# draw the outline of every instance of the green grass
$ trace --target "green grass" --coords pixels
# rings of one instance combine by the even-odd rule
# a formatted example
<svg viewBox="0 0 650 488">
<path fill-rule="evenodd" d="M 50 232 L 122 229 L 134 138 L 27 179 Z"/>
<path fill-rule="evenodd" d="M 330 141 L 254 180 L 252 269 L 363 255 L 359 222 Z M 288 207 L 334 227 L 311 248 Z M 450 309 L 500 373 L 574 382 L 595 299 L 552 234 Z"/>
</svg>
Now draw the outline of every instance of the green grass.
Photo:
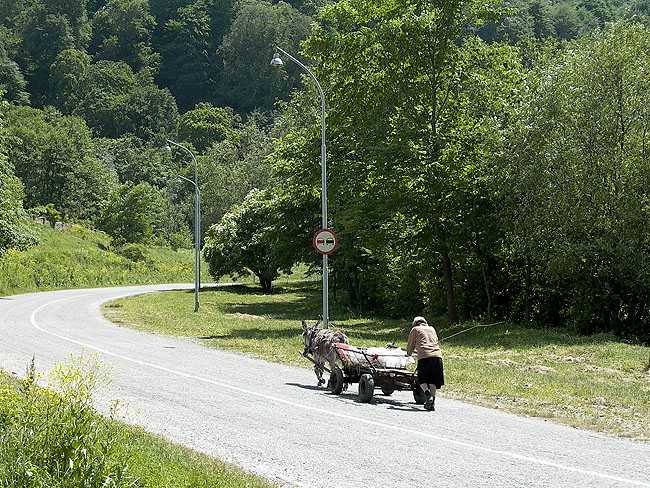
<svg viewBox="0 0 650 488">
<path fill-rule="evenodd" d="M 196 452 L 168 442 L 141 429 L 99 416 L 92 411 L 82 408 L 84 401 L 74 392 L 54 394 L 50 391 L 32 387 L 25 388 L 26 381 L 20 381 L 0 372 L 0 440 L 4 446 L 0 456 L 0 486 L 29 488 L 40 486 L 56 487 L 83 486 L 90 488 L 109 486 L 140 488 L 271 488 L 271 483 L 237 468 Z M 104 485 L 103 480 L 109 476 L 114 480 L 120 479 L 118 473 L 126 474 L 125 478 L 113 485 Z"/>
<path fill-rule="evenodd" d="M 138 246 L 135 253 L 111 247 L 111 239 L 104 233 L 90 230 L 80 226 L 75 226 L 63 231 L 57 231 L 45 226 L 35 225 L 33 230 L 40 238 L 40 243 L 24 251 L 10 251 L 0 257 L 0 296 L 42 290 L 144 284 L 189 282 L 193 281 L 193 251 L 188 250 L 175 251 L 167 247 Z"/>
<path fill-rule="evenodd" d="M 647 371 L 650 354 L 649 348 L 620 343 L 610 335 L 582 337 L 561 329 L 533 329 L 510 324 L 477 329 L 443 342 L 447 385 L 443 388 L 445 396 L 521 414 L 547 418 L 570 425 L 650 441 L 650 375 Z M 105 305 L 105 314 L 113 321 L 141 330 L 176 336 L 192 337 L 208 346 L 239 351 L 272 361 L 310 367 L 299 355 L 302 350 L 300 320 L 317 318 L 320 308 L 320 294 L 314 284 L 285 284 L 272 295 L 263 295 L 255 288 L 248 286 L 203 291 L 200 313 L 192 313 L 192 294 L 187 292 L 167 292 L 123 299 Z M 363 317 L 335 308 L 331 314 L 339 328 L 349 336 L 351 343 L 361 346 L 383 345 L 394 340 L 403 347 L 410 327 L 410 321 Z M 435 324 L 441 338 L 450 335 L 469 324 L 449 328 L 440 320 Z"/>
</svg>

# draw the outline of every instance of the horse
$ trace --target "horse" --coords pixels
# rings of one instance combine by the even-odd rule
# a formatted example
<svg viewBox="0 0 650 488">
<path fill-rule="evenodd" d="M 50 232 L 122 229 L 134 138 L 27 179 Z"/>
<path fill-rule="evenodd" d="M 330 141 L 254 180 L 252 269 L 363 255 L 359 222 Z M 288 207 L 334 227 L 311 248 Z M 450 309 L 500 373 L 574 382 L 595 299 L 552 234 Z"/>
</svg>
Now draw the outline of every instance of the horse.
<svg viewBox="0 0 650 488">
<path fill-rule="evenodd" d="M 336 366 L 337 355 L 333 343 L 349 343 L 347 336 L 340 331 L 336 331 L 329 329 L 323 329 L 319 327 L 320 322 L 310 326 L 303 320 L 302 322 L 304 347 L 303 356 L 312 355 L 315 364 L 314 369 L 319 387 L 325 383 L 323 376 L 325 362 L 329 363 L 330 370 L 331 372 Z"/>
</svg>

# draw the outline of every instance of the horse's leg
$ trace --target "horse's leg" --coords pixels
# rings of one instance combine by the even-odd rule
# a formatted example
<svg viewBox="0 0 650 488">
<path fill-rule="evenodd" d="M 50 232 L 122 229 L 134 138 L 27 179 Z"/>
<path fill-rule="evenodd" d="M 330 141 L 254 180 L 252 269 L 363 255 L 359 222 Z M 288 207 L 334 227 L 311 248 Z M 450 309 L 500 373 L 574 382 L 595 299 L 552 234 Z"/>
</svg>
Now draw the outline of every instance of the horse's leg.
<svg viewBox="0 0 650 488">
<path fill-rule="evenodd" d="M 323 376 L 323 368 L 321 364 L 316 364 L 314 367 L 318 382 L 318 386 L 320 386 L 325 383 L 325 382 L 322 376 Z"/>
<path fill-rule="evenodd" d="M 335 369 L 336 367 L 337 369 L 336 360 L 337 356 L 335 351 L 332 350 L 328 355 L 326 359 L 327 363 L 329 364 L 330 374 L 330 378 L 327 385 L 329 389 L 329 387 L 330 387 L 332 375 Z"/>
</svg>

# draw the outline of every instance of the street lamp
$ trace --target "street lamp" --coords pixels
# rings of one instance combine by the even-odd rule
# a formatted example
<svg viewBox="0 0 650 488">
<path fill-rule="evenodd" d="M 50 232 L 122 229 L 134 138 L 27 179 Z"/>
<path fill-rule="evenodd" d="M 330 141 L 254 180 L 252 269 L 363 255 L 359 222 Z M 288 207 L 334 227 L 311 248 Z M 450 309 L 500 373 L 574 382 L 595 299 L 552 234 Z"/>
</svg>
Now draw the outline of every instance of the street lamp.
<svg viewBox="0 0 650 488">
<path fill-rule="evenodd" d="M 178 177 L 192 184 L 195 190 L 195 201 L 194 212 L 195 262 L 194 268 L 195 282 L 195 305 L 194 310 L 196 313 L 199 309 L 199 297 L 201 274 L 200 254 L 201 234 L 200 192 L 198 182 L 198 172 L 197 161 L 194 155 L 190 150 L 179 144 L 168 139 L 166 149 L 171 153 L 171 148 L 169 144 L 173 145 L 183 150 L 191 156 L 194 164 L 194 181 L 180 175 Z"/>
<path fill-rule="evenodd" d="M 313 73 L 302 63 L 297 59 L 279 47 L 275 47 L 277 51 L 274 55 L 270 64 L 274 67 L 279 67 L 284 65 L 279 53 L 283 54 L 300 67 L 309 75 L 314 82 L 319 92 L 321 103 L 321 181 L 322 229 L 328 229 L 327 188 L 327 167 L 326 144 L 326 122 L 325 118 L 326 110 L 326 103 L 324 93 L 319 82 Z M 325 328 L 329 326 L 328 282 L 328 255 L 323 253 L 322 260 L 322 318 Z"/>
</svg>

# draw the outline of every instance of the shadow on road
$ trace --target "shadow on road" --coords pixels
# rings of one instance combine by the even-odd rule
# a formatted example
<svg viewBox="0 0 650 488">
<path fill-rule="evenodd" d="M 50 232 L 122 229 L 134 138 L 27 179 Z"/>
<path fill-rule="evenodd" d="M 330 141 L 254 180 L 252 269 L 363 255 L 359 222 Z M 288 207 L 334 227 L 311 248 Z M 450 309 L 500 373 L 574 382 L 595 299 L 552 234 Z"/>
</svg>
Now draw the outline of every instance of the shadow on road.
<svg viewBox="0 0 650 488">
<path fill-rule="evenodd" d="M 360 401 L 356 393 L 348 390 L 339 395 L 334 394 L 323 388 L 315 385 L 306 385 L 295 383 L 284 383 L 288 386 L 292 386 L 307 390 L 316 391 L 322 391 L 325 396 L 342 402 L 360 407 L 366 405 L 370 407 L 374 405 L 387 405 L 388 410 L 396 410 L 408 412 L 416 412 L 425 411 L 422 407 L 414 403 L 400 401 L 379 395 L 373 397 L 373 399 L 369 404 Z"/>
<path fill-rule="evenodd" d="M 328 392 L 321 387 L 314 385 L 304 385 L 296 383 L 285 383 L 286 385 L 300 388 L 308 390 L 313 390 L 315 391 L 320 390 L 324 392 L 324 394 Z"/>
</svg>

